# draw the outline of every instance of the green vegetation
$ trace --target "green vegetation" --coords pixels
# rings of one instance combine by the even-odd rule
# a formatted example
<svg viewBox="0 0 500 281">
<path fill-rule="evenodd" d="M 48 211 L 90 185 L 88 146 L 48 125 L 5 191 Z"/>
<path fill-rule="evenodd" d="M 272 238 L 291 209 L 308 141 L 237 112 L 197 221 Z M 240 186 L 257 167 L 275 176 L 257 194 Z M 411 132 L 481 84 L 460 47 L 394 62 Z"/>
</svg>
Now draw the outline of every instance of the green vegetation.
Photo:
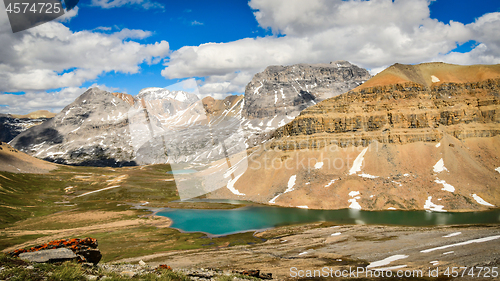
<svg viewBox="0 0 500 281">
<path fill-rule="evenodd" d="M 158 229 L 154 227 L 145 227 L 130 228 L 107 232 L 93 233 L 92 237 L 96 238 L 99 242 L 99 248 L 103 254 L 103 258 L 102 262 L 114 261 L 126 258 L 134 257 L 159 252 L 163 252 L 173 250 L 181 250 L 211 248 L 224 247 L 239 245 L 245 245 L 251 243 L 261 243 L 262 240 L 253 236 L 251 232 L 230 235 L 226 236 L 209 238 L 204 233 L 182 233 L 175 229 L 167 228 Z"/>
<path fill-rule="evenodd" d="M 166 173 L 171 170 L 169 165 L 153 165 L 141 167 L 107 168 L 62 166 L 47 174 L 19 174 L 0 172 L 0 213 L 0 250 L 25 243 L 24 247 L 32 246 L 35 240 L 39 238 L 45 242 L 56 239 L 93 237 L 98 239 L 104 262 L 164 251 L 174 250 L 210 248 L 260 243 L 262 239 L 254 237 L 251 232 L 211 238 L 202 233 L 182 233 L 176 229 L 156 227 L 153 219 L 139 218 L 152 213 L 146 209 L 131 209 L 132 205 L 149 202 L 148 207 L 198 208 L 235 208 L 239 205 L 190 202 L 171 202 L 179 199 L 172 175 Z M 92 226 L 116 223 L 133 222 L 131 225 L 102 228 Z M 105 188 L 112 186 L 118 187 L 77 197 L 85 193 Z M 73 229 L 70 233 L 53 231 Z M 72 274 L 68 268 L 66 274 Z"/>
<path fill-rule="evenodd" d="M 101 268 L 89 267 L 85 267 L 74 262 L 68 262 L 53 264 L 48 264 L 44 263 L 38 264 L 29 264 L 19 259 L 10 257 L 0 253 L 0 267 L 3 268 L 0 272 L 0 280 L 18 281 L 36 281 L 40 280 L 55 281 L 69 281 L 88 280 L 87 277 L 91 275 L 101 277 L 107 276 L 107 280 L 117 281 L 128 280 L 161 281 L 186 281 L 191 280 L 182 273 L 166 270 L 160 270 L 153 273 L 148 273 L 130 278 L 114 272 L 105 271 Z"/>
<path fill-rule="evenodd" d="M 121 211 L 129 209 L 131 204 L 135 204 L 148 201 L 148 207 L 199 208 L 233 208 L 238 207 L 230 204 L 196 203 L 171 202 L 179 199 L 173 177 L 174 176 L 166 173 L 171 170 L 169 165 L 163 164 L 138 167 L 113 168 L 61 166 L 57 169 L 47 174 L 19 174 L 4 172 L 0 172 L 0 211 L 2 215 L 0 219 L 0 228 L 5 228 L 15 222 L 33 217 L 38 217 L 68 210 L 86 211 L 90 210 Z M 77 196 L 87 192 L 99 190 L 111 186 L 118 186 L 118 187 L 78 197 Z"/>
</svg>

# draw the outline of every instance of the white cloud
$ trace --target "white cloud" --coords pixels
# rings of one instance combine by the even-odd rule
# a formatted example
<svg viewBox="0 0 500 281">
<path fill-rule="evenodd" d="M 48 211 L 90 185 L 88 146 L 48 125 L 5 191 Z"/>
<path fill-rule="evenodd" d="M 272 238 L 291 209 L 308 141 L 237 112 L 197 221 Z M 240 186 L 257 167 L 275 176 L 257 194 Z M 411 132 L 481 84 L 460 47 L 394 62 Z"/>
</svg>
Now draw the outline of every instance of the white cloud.
<svg viewBox="0 0 500 281">
<path fill-rule="evenodd" d="M 65 13 L 61 16 L 54 20 L 61 22 L 68 22 L 73 18 L 77 16 L 79 9 L 78 7 L 75 7 L 69 11 L 65 11 Z"/>
<path fill-rule="evenodd" d="M 90 5 L 96 6 L 107 9 L 120 7 L 128 5 L 138 5 L 144 8 L 145 9 L 164 9 L 163 5 L 157 2 L 148 0 L 92 0 Z"/>
<path fill-rule="evenodd" d="M 125 28 L 120 31 L 115 33 L 114 35 L 118 38 L 123 40 L 124 39 L 143 39 L 148 37 L 152 35 L 153 34 L 149 31 L 137 30 L 133 30 Z"/>
<path fill-rule="evenodd" d="M 476 46 L 470 52 L 464 53 L 453 52 L 438 56 L 435 60 L 459 64 L 500 64 L 500 37 L 498 36 L 500 33 L 500 12 L 484 14 L 474 22 L 467 25 L 467 28 L 472 31 L 469 39 L 478 42 Z"/>
<path fill-rule="evenodd" d="M 84 82 L 95 79 L 100 75 L 108 72 L 137 73 L 140 69 L 139 65 L 145 62 L 150 64 L 158 62 L 169 54 L 169 44 L 165 40 L 154 44 L 141 44 L 131 39 L 142 39 L 152 35 L 149 31 L 125 29 L 109 34 L 87 31 L 74 32 L 59 22 L 54 21 L 14 34 L 10 30 L 10 26 L 2 5 L 0 7 L 0 56 L 0 92 L 33 91 L 44 91 L 51 89 L 70 87 L 80 87 Z"/>
<path fill-rule="evenodd" d="M 297 63 L 312 63 L 347 60 L 372 70 L 373 73 L 379 72 L 381 67 L 397 63 L 415 63 L 436 60 L 459 63 L 495 63 L 500 57 L 500 30 L 499 13 L 486 14 L 474 23 L 467 25 L 452 21 L 445 23 L 430 18 L 429 0 L 401 1 L 382 0 L 362 1 L 320 0 L 253 0 L 249 3 L 260 26 L 265 29 L 271 29 L 276 36 L 243 39 L 226 43 L 210 43 L 197 46 L 186 46 L 172 53 L 170 59 L 162 73 L 166 78 L 207 77 L 201 90 L 227 94 L 237 88 L 242 89 L 240 79 L 243 73 L 249 82 L 252 75 L 270 65 L 285 65 Z M 472 52 L 465 54 L 450 53 L 456 46 L 471 40 L 475 40 L 481 43 Z"/>
<path fill-rule="evenodd" d="M 204 23 L 203 23 L 195 20 L 191 22 L 191 25 L 204 25 Z"/>
<path fill-rule="evenodd" d="M 241 93 L 245 91 L 245 87 L 252 78 L 253 74 L 246 72 L 232 72 L 226 75 L 215 75 L 207 77 L 204 82 L 201 86 L 199 91 L 202 96 L 210 95 L 218 99 L 224 98 L 224 93 Z"/>
<path fill-rule="evenodd" d="M 66 106 L 74 101 L 79 96 L 87 90 L 87 88 L 72 87 L 68 87 L 55 92 L 47 93 L 49 92 L 29 91 L 22 95 L 6 94 L 0 94 L 0 111 L 2 112 L 16 114 L 24 114 L 38 110 L 50 110 L 51 112 L 58 113 Z M 93 85 L 105 90 L 114 90 L 103 85 L 97 85 Z"/>
</svg>

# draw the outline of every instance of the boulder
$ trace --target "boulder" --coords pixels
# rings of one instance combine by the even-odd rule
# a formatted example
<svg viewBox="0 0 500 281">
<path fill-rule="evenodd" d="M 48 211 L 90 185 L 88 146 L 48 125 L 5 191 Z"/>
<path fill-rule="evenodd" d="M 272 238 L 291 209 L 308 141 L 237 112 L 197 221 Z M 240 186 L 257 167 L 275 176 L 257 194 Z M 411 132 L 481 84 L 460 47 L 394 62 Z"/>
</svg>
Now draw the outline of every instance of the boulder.
<svg viewBox="0 0 500 281">
<path fill-rule="evenodd" d="M 56 240 L 27 249 L 19 249 L 9 253 L 12 256 L 33 262 L 55 262 L 75 259 L 79 262 L 86 262 L 96 264 L 101 260 L 102 255 L 97 248 L 98 244 L 96 239 L 88 237 L 83 239 L 68 239 Z"/>
<path fill-rule="evenodd" d="M 31 262 L 43 263 L 52 262 L 58 262 L 72 260 L 76 260 L 77 256 L 74 252 L 69 249 L 63 248 L 57 249 L 42 250 L 34 252 L 27 252 L 19 254 L 19 258 Z"/>
</svg>

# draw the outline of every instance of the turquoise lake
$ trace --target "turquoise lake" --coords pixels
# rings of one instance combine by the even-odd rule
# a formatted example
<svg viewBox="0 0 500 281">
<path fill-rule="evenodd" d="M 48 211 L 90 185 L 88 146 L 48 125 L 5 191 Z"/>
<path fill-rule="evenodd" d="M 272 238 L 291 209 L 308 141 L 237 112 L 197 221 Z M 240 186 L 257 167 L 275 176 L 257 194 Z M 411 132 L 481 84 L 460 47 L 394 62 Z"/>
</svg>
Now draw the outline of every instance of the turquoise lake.
<svg viewBox="0 0 500 281">
<path fill-rule="evenodd" d="M 314 210 L 265 206 L 253 206 L 227 210 L 176 209 L 165 209 L 156 214 L 167 217 L 173 220 L 172 227 L 187 232 L 203 232 L 213 235 L 225 235 L 240 232 L 265 229 L 278 226 L 325 221 L 341 224 L 367 224 L 413 226 L 425 226 L 444 225 L 500 223 L 500 209 L 484 212 L 450 213 L 444 213 L 420 211 L 362 211 L 349 209 L 335 210 Z"/>
</svg>

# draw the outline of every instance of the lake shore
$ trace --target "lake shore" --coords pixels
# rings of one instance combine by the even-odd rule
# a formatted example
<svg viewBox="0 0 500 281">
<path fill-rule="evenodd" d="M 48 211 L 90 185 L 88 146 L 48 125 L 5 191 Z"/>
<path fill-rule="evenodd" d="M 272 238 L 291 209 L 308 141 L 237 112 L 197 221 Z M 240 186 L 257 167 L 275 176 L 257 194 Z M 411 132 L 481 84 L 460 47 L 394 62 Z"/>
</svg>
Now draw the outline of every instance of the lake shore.
<svg viewBox="0 0 500 281">
<path fill-rule="evenodd" d="M 174 268 L 214 268 L 238 270 L 256 269 L 273 274 L 279 280 L 301 280 L 293 276 L 293 268 L 299 270 L 321 270 L 326 267 L 335 270 L 342 270 L 379 264 L 371 269 L 392 268 L 400 268 L 404 270 L 422 270 L 426 275 L 430 269 L 441 268 L 443 274 L 447 267 L 500 267 L 500 225 L 475 225 L 420 227 L 385 226 L 367 225 L 350 225 L 328 226 L 318 223 L 298 226 L 279 227 L 255 234 L 259 237 L 266 238 L 266 242 L 260 244 L 219 247 L 181 251 L 171 251 L 119 260 L 115 262 L 137 262 L 142 260 L 153 266 L 166 263 Z M 380 262 L 391 257 L 397 257 L 393 262 Z"/>
</svg>

